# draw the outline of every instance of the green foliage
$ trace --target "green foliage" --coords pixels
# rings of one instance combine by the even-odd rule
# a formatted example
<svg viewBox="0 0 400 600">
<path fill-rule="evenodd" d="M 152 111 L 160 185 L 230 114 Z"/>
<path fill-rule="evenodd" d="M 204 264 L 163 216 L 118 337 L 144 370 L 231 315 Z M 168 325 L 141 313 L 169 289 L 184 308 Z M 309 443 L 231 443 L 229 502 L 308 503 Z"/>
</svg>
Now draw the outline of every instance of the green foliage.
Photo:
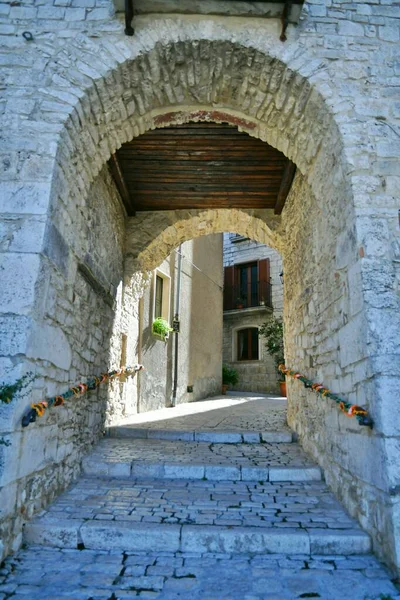
<svg viewBox="0 0 400 600">
<path fill-rule="evenodd" d="M 284 376 L 278 371 L 279 364 L 283 364 L 285 362 L 284 357 L 283 330 L 283 323 L 282 318 L 278 318 L 271 316 L 262 326 L 259 331 L 260 335 L 265 338 L 265 346 L 269 354 L 273 356 L 280 382 L 285 380 Z"/>
<path fill-rule="evenodd" d="M 158 317 L 158 318 L 154 320 L 152 326 L 152 333 L 160 336 L 164 339 L 168 338 L 169 332 L 173 331 L 168 322 L 164 319 L 160 317 Z"/>
<path fill-rule="evenodd" d="M 23 376 L 19 379 L 13 384 L 4 384 L 0 386 L 0 401 L 7 404 L 11 402 L 17 393 L 29 384 L 35 377 L 32 372 L 29 372 Z"/>
<path fill-rule="evenodd" d="M 223 384 L 228 385 L 235 385 L 237 384 L 239 380 L 239 376 L 237 370 L 233 367 L 227 366 L 229 365 L 224 364 L 222 368 L 222 378 Z"/>
</svg>

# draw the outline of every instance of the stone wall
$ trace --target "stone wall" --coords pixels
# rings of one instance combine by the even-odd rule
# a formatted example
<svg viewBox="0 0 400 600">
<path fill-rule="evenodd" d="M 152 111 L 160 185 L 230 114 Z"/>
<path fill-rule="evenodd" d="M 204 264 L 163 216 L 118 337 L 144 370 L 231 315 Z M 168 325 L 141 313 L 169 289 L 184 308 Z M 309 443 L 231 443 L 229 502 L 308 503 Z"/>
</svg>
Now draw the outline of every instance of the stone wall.
<svg viewBox="0 0 400 600">
<path fill-rule="evenodd" d="M 289 388 L 290 422 L 303 434 L 315 422 L 309 446 L 324 465 L 332 487 L 343 479 L 352 483 L 343 498 L 374 537 L 375 547 L 391 564 L 400 565 L 398 446 L 400 437 L 400 420 L 396 411 L 400 323 L 399 290 L 398 165 L 399 144 L 398 63 L 399 17 L 396 2 L 305 2 L 299 27 L 289 26 L 287 43 L 279 43 L 280 20 L 162 15 L 137 17 L 134 38 L 124 37 L 122 21 L 108 16 L 111 3 L 106 2 L 100 15 L 93 6 L 67 20 L 79 6 L 58 6 L 47 0 L 40 6 L 26 2 L 0 5 L 0 31 L 4 36 L 1 81 L 3 92 L 1 106 L 2 156 L 0 207 L 2 239 L 1 359 L 6 379 L 13 380 L 33 365 L 41 375 L 29 400 L 37 399 L 68 383 L 69 362 L 90 367 L 82 349 L 89 337 L 70 344 L 67 333 L 46 313 L 48 298 L 66 297 L 66 314 L 72 302 L 63 287 L 82 256 L 65 261 L 66 250 L 80 245 L 74 219 L 80 225 L 92 184 L 115 148 L 148 129 L 185 121 L 203 119 L 234 124 L 285 153 L 298 166 L 297 194 L 303 197 L 303 204 L 291 200 L 282 218 L 255 211 L 209 211 L 132 218 L 127 225 L 124 301 L 117 292 L 122 331 L 129 329 L 130 301 L 133 307 L 143 290 L 147 271 L 159 263 L 181 242 L 206 232 L 236 231 L 282 251 L 287 284 L 299 302 L 289 306 L 286 318 L 294 319 L 287 343 L 295 368 L 313 369 L 302 346 L 322 355 L 317 375 L 326 382 L 335 371 L 335 387 L 368 405 L 376 426 L 372 432 L 361 431 L 352 420 L 345 421 L 340 460 L 336 431 L 329 420 L 346 419 L 332 408 L 324 420 L 295 399 L 296 390 Z M 35 456 L 36 488 L 24 505 L 25 514 L 34 511 L 69 479 L 52 455 L 57 432 L 41 422 L 22 433 L 19 423 L 27 398 L 0 408 L 2 433 L 13 434 L 19 462 L 24 452 Z M 6 457 L 2 476 L 10 484 L 2 490 L 16 541 L 22 514 L 15 510 L 17 494 L 13 462 Z M 329 315 L 322 344 L 322 334 L 307 339 L 316 313 Z M 45 475 L 49 493 L 43 487 L 44 447 L 55 476 Z M 136 353 L 137 326 L 134 322 L 128 348 L 132 356 Z M 45 355 L 48 338 L 57 338 L 60 351 Z M 118 333 L 111 343 L 111 357 L 119 358 Z M 110 412 L 124 413 L 124 397 Z M 306 301 L 317 290 L 318 307 Z M 367 482 L 366 468 L 376 479 L 374 486 Z M 91 369 L 100 356 L 93 347 Z M 34 41 L 27 41 L 21 33 L 31 31 Z M 42 450 L 35 452 L 36 435 L 37 431 Z M 78 440 L 70 449 L 71 457 L 80 445 Z M 376 455 L 383 459 L 378 469 L 373 459 Z M 11 543 L 10 524 L 4 540 Z M 329 346 L 339 340 L 340 352 Z M 77 295 L 83 293 L 76 275 Z M 78 469 L 79 453 L 75 455 L 74 468 Z M 331 266 L 327 277 L 323 262 Z M 354 451 L 354 435 L 360 442 Z"/>
<path fill-rule="evenodd" d="M 224 312 L 223 362 L 232 366 L 239 372 L 239 383 L 232 389 L 244 391 L 267 393 L 279 393 L 278 379 L 273 358 L 265 351 L 265 339 L 260 336 L 259 347 L 259 361 L 237 361 L 237 330 L 248 327 L 256 327 L 260 328 L 273 311 L 268 308 L 256 307 L 254 308 Z M 270 262 L 270 271 L 271 293 L 274 316 L 282 316 L 283 306 L 283 287 L 279 275 L 282 270 L 282 260 L 280 254 L 274 249 L 251 239 L 238 236 L 235 240 L 230 233 L 224 233 L 224 267 L 246 262 L 256 261 L 260 259 L 268 258 Z"/>
<path fill-rule="evenodd" d="M 42 318 L 40 325 L 33 322 L 26 352 L 32 369 L 37 377 L 26 394 L 19 401 L 19 416 L 29 408 L 30 403 L 66 391 L 68 387 L 119 364 L 119 338 L 114 320 L 116 308 L 121 302 L 121 280 L 123 275 L 124 211 L 106 166 L 91 187 L 85 206 L 58 205 L 44 234 L 44 243 L 40 275 L 40 311 Z M 112 411 L 112 390 L 104 387 L 77 400 L 71 400 L 62 408 L 54 408 L 34 425 L 22 431 L 19 421 L 13 432 L 10 423 L 2 423 L 3 440 L 10 442 L 9 446 L 1 445 L 1 499 L 3 526 L 2 538 L 7 541 L 15 534 L 14 544 L 19 545 L 22 522 L 46 504 L 78 474 L 81 459 L 103 433 L 106 410 Z M 20 232 L 21 224 L 13 220 L 15 232 L 10 239 L 11 244 L 20 234 L 27 244 L 30 238 L 26 232 Z"/>
<path fill-rule="evenodd" d="M 267 318 L 272 312 L 266 308 L 256 308 L 237 311 L 232 311 L 224 314 L 223 341 L 223 362 L 234 367 L 238 372 L 239 380 L 236 386 L 229 386 L 229 389 L 244 391 L 266 393 L 279 393 L 279 387 L 273 358 L 266 352 L 264 340 L 261 336 L 259 339 L 259 360 L 253 361 L 237 361 L 237 333 L 239 329 L 250 327 L 255 327 L 260 328 Z"/>
<path fill-rule="evenodd" d="M 370 353 L 369 340 L 365 340 L 364 320 L 360 271 L 360 249 L 352 232 L 351 209 L 343 198 L 338 198 L 334 221 L 326 221 L 326 207 L 319 205 L 304 178 L 297 175 L 284 210 L 284 220 L 288 233 L 283 255 L 285 276 L 284 299 L 286 363 L 316 382 L 320 382 L 352 403 L 369 407 L 373 415 L 376 401 L 369 357 Z M 322 398 L 304 388 L 302 384 L 290 378 L 288 382 L 289 405 L 288 420 L 291 427 L 298 433 L 300 442 L 324 468 L 326 481 L 348 509 L 373 536 L 377 548 L 384 547 L 392 536 L 390 513 L 391 493 L 389 472 L 392 461 L 379 433 L 379 424 L 374 425 L 378 431 L 359 426 L 356 420 L 347 418 L 331 400 Z"/>
</svg>

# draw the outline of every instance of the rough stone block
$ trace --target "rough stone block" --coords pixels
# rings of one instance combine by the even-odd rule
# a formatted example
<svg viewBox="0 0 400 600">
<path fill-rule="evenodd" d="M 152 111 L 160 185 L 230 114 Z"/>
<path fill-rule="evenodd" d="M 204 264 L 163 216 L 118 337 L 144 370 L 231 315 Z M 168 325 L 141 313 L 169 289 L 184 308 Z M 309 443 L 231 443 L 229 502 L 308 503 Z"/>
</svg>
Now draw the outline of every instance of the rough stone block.
<svg viewBox="0 0 400 600">
<path fill-rule="evenodd" d="M 46 360 L 59 368 L 67 370 L 70 368 L 72 360 L 72 354 L 69 342 L 65 334 L 60 327 L 56 327 L 43 323 L 35 323 L 28 341 L 27 348 L 27 355 L 29 358 Z"/>
<path fill-rule="evenodd" d="M 157 463 L 150 463 L 134 461 L 131 468 L 131 473 L 132 477 L 143 478 L 152 478 L 161 479 L 165 476 L 164 473 L 164 465 Z"/>
<path fill-rule="evenodd" d="M 78 520 L 67 520 L 63 521 L 59 519 L 55 520 L 38 520 L 30 522 L 25 525 L 23 534 L 24 542 L 28 544 L 48 546 L 62 548 L 76 548 L 79 541 L 79 527 L 82 523 Z"/>
<path fill-rule="evenodd" d="M 188 552 L 232 553 L 232 554 L 255 553 L 267 554 L 271 553 L 298 554 L 307 554 L 311 551 L 308 534 L 295 529 L 276 530 L 247 527 L 242 528 L 236 527 L 201 526 L 183 525 L 181 550 Z"/>
<path fill-rule="evenodd" d="M 204 465 L 180 464 L 164 464 L 164 477 L 174 479 L 202 479 L 204 476 Z"/>
<path fill-rule="evenodd" d="M 179 550 L 180 544 L 180 533 L 181 527 L 177 525 L 167 524 L 160 525 L 151 523 L 111 522 L 107 522 L 107 524 L 101 524 L 97 522 L 88 522 L 83 524 L 80 530 L 80 535 L 85 548 L 89 549 L 118 550 L 126 552 L 152 552 L 165 551 L 174 552 Z"/>
<path fill-rule="evenodd" d="M 341 529 L 337 530 L 330 529 L 324 530 L 320 529 L 314 530 L 309 529 L 310 543 L 310 550 L 312 554 L 327 555 L 331 554 L 344 555 L 365 554 L 371 551 L 371 541 L 369 535 L 360 530 L 345 530 Z"/>
<path fill-rule="evenodd" d="M 239 467 L 235 467 L 214 465 L 210 465 L 205 467 L 205 477 L 207 480 L 226 481 L 239 481 L 241 478 L 241 472 Z"/>
<path fill-rule="evenodd" d="M 277 432 L 270 431 L 266 432 L 261 432 L 261 438 L 262 442 L 267 443 L 291 443 L 293 440 L 293 434 L 290 432 Z"/>
<path fill-rule="evenodd" d="M 33 306 L 35 294 L 35 285 L 39 275 L 40 263 L 40 258 L 38 254 L 13 254 L 9 253 L 0 255 L 0 274 L 2 282 L 2 292 L 0 298 L 0 312 L 12 314 L 28 314 Z"/>
<path fill-rule="evenodd" d="M 322 478 L 320 467 L 270 467 L 269 472 L 269 481 L 320 481 Z"/>
<path fill-rule="evenodd" d="M 200 432 L 195 432 L 195 441 L 201 442 L 218 443 L 239 443 L 242 441 L 242 437 L 239 433 L 221 432 L 216 431 L 214 432 L 206 432 L 202 431 Z"/>
<path fill-rule="evenodd" d="M 269 477 L 269 468 L 247 467 L 242 466 L 241 471 L 241 477 L 242 481 L 268 481 Z"/>
</svg>

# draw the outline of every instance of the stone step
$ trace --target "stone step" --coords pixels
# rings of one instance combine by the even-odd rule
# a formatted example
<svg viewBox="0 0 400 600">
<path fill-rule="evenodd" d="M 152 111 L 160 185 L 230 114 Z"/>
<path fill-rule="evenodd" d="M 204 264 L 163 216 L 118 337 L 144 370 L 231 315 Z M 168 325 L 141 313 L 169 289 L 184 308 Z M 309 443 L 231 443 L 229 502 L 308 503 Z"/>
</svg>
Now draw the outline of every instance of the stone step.
<svg viewBox="0 0 400 600">
<path fill-rule="evenodd" d="M 323 482 L 297 483 L 263 483 L 156 480 L 140 481 L 104 478 L 82 478 L 70 490 L 60 496 L 49 509 L 25 526 L 24 539 L 25 543 L 63 548 L 79 548 L 144 552 L 166 551 L 171 552 L 250 554 L 274 553 L 312 555 L 352 555 L 370 552 L 370 539 L 344 511 Z"/>
<path fill-rule="evenodd" d="M 312 463 L 297 444 L 271 443 L 257 444 L 217 444 L 213 443 L 139 439 L 132 440 L 107 438 L 103 440 L 83 462 L 84 474 L 98 476 L 168 479 L 182 479 L 222 481 L 319 481 L 322 477 L 320 468 Z"/>
<path fill-rule="evenodd" d="M 238 444 L 243 443 L 248 444 L 271 443 L 291 443 L 293 440 L 293 434 L 290 430 L 272 431 L 249 431 L 245 432 L 232 430 L 227 431 L 215 430 L 206 430 L 196 431 L 172 429 L 159 429 L 134 426 L 133 425 L 109 427 L 106 434 L 113 438 L 154 439 L 176 441 L 191 441 L 213 443 Z"/>
</svg>

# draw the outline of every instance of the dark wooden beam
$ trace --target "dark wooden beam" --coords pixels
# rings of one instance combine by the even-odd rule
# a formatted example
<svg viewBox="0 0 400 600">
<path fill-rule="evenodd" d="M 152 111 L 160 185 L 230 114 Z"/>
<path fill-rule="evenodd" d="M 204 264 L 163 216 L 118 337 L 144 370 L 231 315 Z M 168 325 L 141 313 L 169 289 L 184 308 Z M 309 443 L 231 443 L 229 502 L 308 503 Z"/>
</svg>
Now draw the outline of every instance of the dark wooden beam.
<svg viewBox="0 0 400 600">
<path fill-rule="evenodd" d="M 275 214 L 280 215 L 282 212 L 286 199 L 288 195 L 295 175 L 296 169 L 296 165 L 291 161 L 289 159 L 283 173 L 281 185 L 278 194 L 277 199 L 274 210 Z"/>
<path fill-rule="evenodd" d="M 118 190 L 121 196 L 124 205 L 126 209 L 129 216 L 134 216 L 135 212 L 133 202 L 124 178 L 123 172 L 120 166 L 117 155 L 116 153 L 111 156 L 109 161 L 110 169 Z"/>
</svg>

